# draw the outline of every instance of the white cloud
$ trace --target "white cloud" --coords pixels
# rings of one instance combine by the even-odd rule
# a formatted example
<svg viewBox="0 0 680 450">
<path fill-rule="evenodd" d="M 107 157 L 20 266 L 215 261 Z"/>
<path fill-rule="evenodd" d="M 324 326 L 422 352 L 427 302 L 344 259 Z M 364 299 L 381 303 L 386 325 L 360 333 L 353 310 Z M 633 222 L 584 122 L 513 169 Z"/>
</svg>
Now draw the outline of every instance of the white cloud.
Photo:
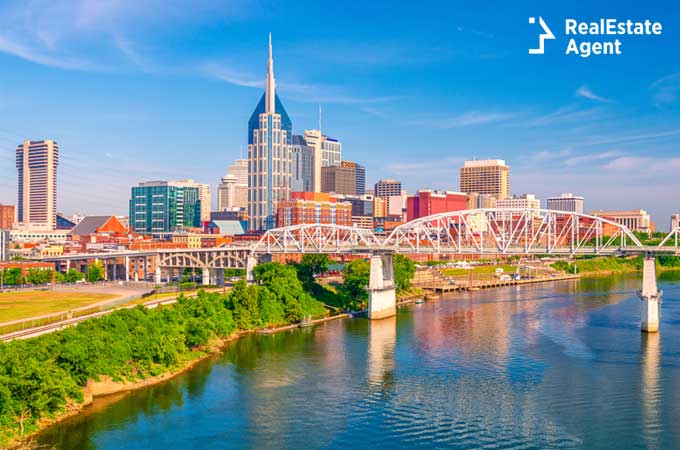
<svg viewBox="0 0 680 450">
<path fill-rule="evenodd" d="M 597 108 L 581 109 L 575 106 L 562 107 L 555 111 L 534 119 L 530 120 L 524 124 L 525 126 L 538 127 L 557 124 L 583 122 L 588 122 L 598 120 L 604 118 L 606 115 L 602 109 Z"/>
<path fill-rule="evenodd" d="M 576 94 L 578 96 L 592 101 L 604 103 L 611 103 L 614 101 L 596 94 L 585 85 L 583 85 L 577 89 Z"/>
<path fill-rule="evenodd" d="M 664 77 L 656 81 L 649 86 L 653 93 L 655 105 L 660 108 L 663 108 L 671 106 L 677 103 L 680 97 L 680 72 L 678 72 Z"/>
<path fill-rule="evenodd" d="M 486 113 L 475 111 L 471 111 L 455 116 L 437 116 L 413 120 L 409 122 L 412 125 L 443 129 L 449 129 L 461 127 L 474 126 L 508 121 L 515 116 L 509 113 L 498 113 L 494 112 Z"/>
<path fill-rule="evenodd" d="M 623 156 L 614 159 L 603 166 L 604 169 L 613 171 L 628 172 L 633 172 L 640 176 L 646 176 L 663 173 L 676 173 L 680 168 L 680 158 L 661 158 L 634 156 Z"/>
<path fill-rule="evenodd" d="M 564 163 L 567 166 L 575 166 L 594 162 L 609 159 L 618 157 L 622 155 L 622 153 L 618 151 L 606 151 L 598 153 L 593 153 L 582 155 L 576 156 L 566 159 Z"/>
</svg>

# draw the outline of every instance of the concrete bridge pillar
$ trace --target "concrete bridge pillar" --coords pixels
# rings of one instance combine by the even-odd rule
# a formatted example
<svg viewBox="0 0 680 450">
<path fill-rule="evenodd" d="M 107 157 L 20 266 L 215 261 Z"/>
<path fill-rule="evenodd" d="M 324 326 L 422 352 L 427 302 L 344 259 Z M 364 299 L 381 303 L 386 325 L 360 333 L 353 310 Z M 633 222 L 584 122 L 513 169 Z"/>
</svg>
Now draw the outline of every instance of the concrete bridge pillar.
<svg viewBox="0 0 680 450">
<path fill-rule="evenodd" d="M 225 279 L 225 269 L 221 268 L 222 269 L 215 269 L 216 286 L 220 287 L 224 287 Z"/>
<path fill-rule="evenodd" d="M 129 256 L 125 256 L 124 266 L 125 270 L 125 281 L 128 282 L 130 281 L 130 260 Z"/>
<path fill-rule="evenodd" d="M 210 283 L 210 269 L 206 267 L 202 268 L 202 284 L 205 285 L 209 285 Z"/>
<path fill-rule="evenodd" d="M 254 255 L 250 255 L 247 257 L 246 266 L 246 280 L 247 284 L 254 284 L 256 280 L 255 281 L 254 269 L 257 264 L 257 259 Z"/>
<path fill-rule="evenodd" d="M 394 280 L 393 255 L 372 255 L 370 259 L 370 275 L 368 291 L 368 318 L 373 320 L 389 317 L 396 315 L 396 287 Z"/>
<path fill-rule="evenodd" d="M 653 333 L 658 332 L 659 322 L 659 306 L 661 299 L 662 291 L 658 290 L 656 282 L 655 259 L 651 257 L 644 258 L 643 269 L 643 284 L 642 289 L 639 294 L 642 302 L 641 321 L 641 331 L 649 333 Z"/>
</svg>

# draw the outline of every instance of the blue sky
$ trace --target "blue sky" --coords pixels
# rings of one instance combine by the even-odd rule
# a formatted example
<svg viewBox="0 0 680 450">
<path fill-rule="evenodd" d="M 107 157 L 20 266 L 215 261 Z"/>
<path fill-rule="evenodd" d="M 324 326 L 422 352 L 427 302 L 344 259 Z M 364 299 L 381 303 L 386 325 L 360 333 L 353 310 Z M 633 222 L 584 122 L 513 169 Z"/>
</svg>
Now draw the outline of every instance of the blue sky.
<svg viewBox="0 0 680 450">
<path fill-rule="evenodd" d="M 586 208 L 647 208 L 660 229 L 667 229 L 670 213 L 680 211 L 680 6 L 676 1 L 618 2 L 448 2 L 190 1 L 168 0 L 27 0 L 0 0 L 0 202 L 16 203 L 15 147 L 24 139 L 54 138 L 61 146 L 59 209 L 66 213 L 126 213 L 130 186 L 142 180 L 192 178 L 215 186 L 245 144 L 247 120 L 260 97 L 265 77 L 267 33 L 272 31 L 278 92 L 292 118 L 294 131 L 317 127 L 319 103 L 323 105 L 323 132 L 343 141 L 344 158 L 366 164 L 368 183 L 387 177 L 401 179 L 409 191 L 424 187 L 458 190 L 458 166 L 467 158 L 505 158 L 511 166 L 511 190 L 516 193 L 532 192 L 542 198 L 568 191 L 586 196 Z M 581 20 L 608 18 L 661 21 L 664 34 L 652 37 L 622 37 L 623 55 L 585 58 L 563 54 L 567 44 L 562 27 L 567 16 Z M 558 38 L 546 43 L 546 55 L 528 55 L 528 48 L 536 46 L 538 29 L 528 23 L 528 16 L 542 16 Z"/>
</svg>

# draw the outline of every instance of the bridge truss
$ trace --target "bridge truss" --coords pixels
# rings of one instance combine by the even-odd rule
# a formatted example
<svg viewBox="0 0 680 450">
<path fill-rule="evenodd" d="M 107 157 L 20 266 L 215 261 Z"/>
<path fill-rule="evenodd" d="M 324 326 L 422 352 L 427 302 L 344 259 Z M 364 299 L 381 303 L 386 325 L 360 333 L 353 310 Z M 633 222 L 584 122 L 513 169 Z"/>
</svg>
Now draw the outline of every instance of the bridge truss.
<svg viewBox="0 0 680 450">
<path fill-rule="evenodd" d="M 625 226 L 603 218 L 571 212 L 536 209 L 510 208 L 489 208 L 468 210 L 444 213 L 417 219 L 397 227 L 383 242 L 384 248 L 403 253 L 450 253 L 473 254 L 567 254 L 571 255 L 582 254 L 601 255 L 644 251 L 644 247 L 635 235 Z"/>
<path fill-rule="evenodd" d="M 304 224 L 268 230 L 252 248 L 253 253 L 355 253 L 377 251 L 382 250 L 382 242 L 371 230 L 352 227 L 328 224 Z"/>
</svg>

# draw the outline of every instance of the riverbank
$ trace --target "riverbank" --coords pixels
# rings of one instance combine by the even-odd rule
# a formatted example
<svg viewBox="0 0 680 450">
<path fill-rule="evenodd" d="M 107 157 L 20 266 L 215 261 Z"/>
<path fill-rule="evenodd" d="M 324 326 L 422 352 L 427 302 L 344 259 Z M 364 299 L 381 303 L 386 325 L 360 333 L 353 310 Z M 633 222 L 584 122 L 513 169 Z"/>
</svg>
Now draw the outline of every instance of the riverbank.
<svg viewBox="0 0 680 450">
<path fill-rule="evenodd" d="M 170 380 L 190 370 L 199 363 L 209 358 L 222 353 L 228 345 L 244 336 L 252 334 L 273 334 L 307 326 L 311 326 L 331 321 L 353 317 L 348 313 L 334 315 L 320 318 L 301 323 L 297 323 L 270 328 L 263 327 L 235 332 L 227 338 L 213 339 L 209 344 L 194 352 L 194 357 L 189 358 L 178 366 L 162 374 L 138 380 L 115 381 L 110 376 L 103 376 L 97 381 L 90 378 L 83 390 L 83 402 L 77 402 L 70 400 L 67 404 L 63 412 L 51 417 L 42 418 L 37 422 L 38 428 L 20 438 L 7 443 L 2 449 L 25 449 L 27 442 L 31 442 L 35 437 L 49 428 L 81 413 L 86 408 L 92 405 L 97 399 L 122 393 L 129 392 L 159 384 Z"/>
</svg>

